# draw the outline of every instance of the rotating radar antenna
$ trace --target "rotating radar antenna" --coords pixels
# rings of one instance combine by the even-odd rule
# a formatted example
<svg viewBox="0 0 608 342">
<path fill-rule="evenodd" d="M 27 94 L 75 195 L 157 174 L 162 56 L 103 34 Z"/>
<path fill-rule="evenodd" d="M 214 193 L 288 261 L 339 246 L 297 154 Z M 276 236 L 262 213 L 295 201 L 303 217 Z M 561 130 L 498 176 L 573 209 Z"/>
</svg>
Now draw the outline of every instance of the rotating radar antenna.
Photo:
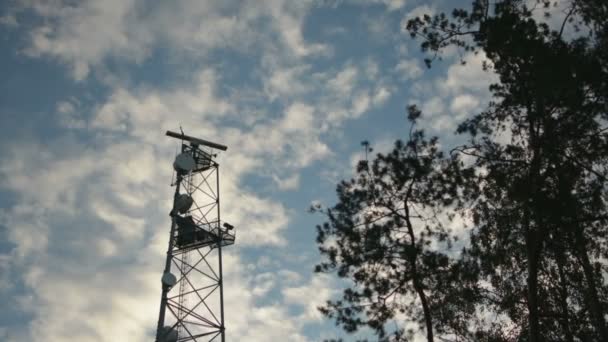
<svg viewBox="0 0 608 342">
<path fill-rule="evenodd" d="M 171 218 L 168 249 L 164 271 L 161 278 L 162 290 L 159 317 L 156 334 L 156 342 L 213 341 L 225 342 L 224 305 L 222 258 L 222 249 L 235 243 L 235 232 L 233 226 L 220 220 L 219 164 L 215 160 L 217 150 L 224 151 L 228 148 L 223 145 L 178 133 L 167 131 L 165 135 L 181 140 L 181 152 L 176 156 L 173 166 L 175 174 L 173 206 L 169 214 Z"/>
</svg>

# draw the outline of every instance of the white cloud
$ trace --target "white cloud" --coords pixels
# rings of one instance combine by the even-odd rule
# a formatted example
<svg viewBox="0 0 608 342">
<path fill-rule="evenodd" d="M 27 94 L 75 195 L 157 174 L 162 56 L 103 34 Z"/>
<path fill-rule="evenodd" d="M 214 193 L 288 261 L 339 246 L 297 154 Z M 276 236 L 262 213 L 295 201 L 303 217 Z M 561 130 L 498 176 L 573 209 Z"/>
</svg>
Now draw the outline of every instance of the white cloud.
<svg viewBox="0 0 608 342">
<path fill-rule="evenodd" d="M 348 65 L 342 70 L 337 73 L 333 78 L 328 81 L 328 87 L 334 92 L 340 96 L 347 96 L 351 94 L 358 81 L 358 72 L 357 68 L 351 65 Z"/>
<path fill-rule="evenodd" d="M 423 75 L 423 71 L 421 67 L 420 68 L 420 63 L 415 59 L 409 59 L 405 60 L 401 60 L 395 67 L 395 72 L 399 73 L 399 77 L 404 80 L 416 79 Z"/>
<path fill-rule="evenodd" d="M 97 240 L 97 248 L 99 249 L 99 253 L 104 257 L 110 257 L 115 256 L 118 251 L 117 247 L 115 243 L 109 239 L 105 238 L 104 238 Z"/>
<path fill-rule="evenodd" d="M 226 286 L 225 293 L 229 294 L 226 298 L 226 317 L 230 318 L 227 327 L 227 338 L 238 338 L 245 341 L 266 341 L 270 339 L 296 341 L 309 341 L 300 332 L 305 324 L 310 323 L 313 318 L 303 317 L 294 317 L 288 312 L 286 304 L 276 299 L 269 304 L 263 305 L 257 304 L 253 301 L 261 296 L 265 296 L 279 282 L 293 283 L 302 280 L 299 276 L 288 270 L 281 270 L 272 273 L 266 272 L 255 275 L 245 271 L 243 267 L 243 260 L 230 255 L 226 259 L 227 268 L 232 272 L 226 276 Z M 311 283 L 300 283 L 299 286 L 314 285 Z"/>
<path fill-rule="evenodd" d="M 379 87 L 373 97 L 372 101 L 374 105 L 379 106 L 383 104 L 390 98 L 391 94 L 390 90 L 385 87 L 381 86 L 380 89 Z"/>
<path fill-rule="evenodd" d="M 62 101 L 57 104 L 57 111 L 62 114 L 69 114 L 73 113 L 75 109 L 73 104 L 67 101 Z"/>
<path fill-rule="evenodd" d="M 253 287 L 251 291 L 254 296 L 263 296 L 267 294 L 272 288 L 276 286 L 276 277 L 275 273 L 265 272 L 267 273 L 262 273 L 255 276 L 253 282 Z"/>
<path fill-rule="evenodd" d="M 197 1 L 166 2 L 155 4 L 144 10 L 140 0 L 85 1 L 76 3 L 61 0 L 50 2 L 34 0 L 20 5 L 21 10 L 31 10 L 44 19 L 43 24 L 33 27 L 30 32 L 29 46 L 24 50 L 31 57 L 49 56 L 69 65 L 74 79 L 82 80 L 88 76 L 92 67 L 98 66 L 110 58 L 141 64 L 150 54 L 155 45 L 168 45 L 185 54 L 203 57 L 216 48 L 227 48 L 239 51 L 246 51 L 253 46 L 264 46 L 267 52 L 281 50 L 287 56 L 295 58 L 331 54 L 331 47 L 322 44 L 306 42 L 302 34 L 304 19 L 310 7 L 311 2 L 295 2 L 278 0 L 250 3 L 238 8 L 239 2 L 210 3 Z M 260 32 L 259 20 L 269 20 L 269 31 Z M 279 40 L 266 40 L 270 36 L 278 36 Z M 227 10 L 232 10 L 237 15 L 226 15 Z"/>
<path fill-rule="evenodd" d="M 286 243 L 283 233 L 289 222 L 289 217 L 284 206 L 271 200 L 259 198 L 252 194 L 242 191 L 239 193 L 224 192 L 223 197 L 230 206 L 226 205 L 222 208 L 224 212 L 223 217 L 238 228 L 241 228 L 237 232 L 237 238 L 240 245 L 253 246 L 278 245 L 283 247 Z"/>
<path fill-rule="evenodd" d="M 482 67 L 484 62 L 491 65 L 491 62 L 487 59 L 483 53 L 470 53 L 462 59 L 467 63 L 463 65 L 457 61 L 449 67 L 446 78 L 437 80 L 437 87 L 446 94 L 456 94 L 464 91 L 473 92 L 480 94 L 488 94 L 489 85 L 498 80 L 496 74 L 490 71 L 488 72 L 484 71 Z"/>
<path fill-rule="evenodd" d="M 297 65 L 297 66 L 282 68 L 276 68 L 270 71 L 271 74 L 269 78 L 264 80 L 264 90 L 271 101 L 281 97 L 291 97 L 306 94 L 311 88 L 300 80 L 305 77 L 305 73 L 310 72 L 310 67 L 306 65 Z"/>
<path fill-rule="evenodd" d="M 336 291 L 329 277 L 325 275 L 316 275 L 311 278 L 309 283 L 296 287 L 287 287 L 282 290 L 283 297 L 285 298 L 286 303 L 294 305 L 301 308 L 302 312 L 299 318 L 305 321 L 312 321 L 319 320 L 323 317 L 317 308 L 326 302 L 332 296 L 336 294 Z"/>
<path fill-rule="evenodd" d="M 380 68 L 378 64 L 374 59 L 370 58 L 369 58 L 365 60 L 364 65 L 364 71 L 365 75 L 368 80 L 377 80 L 380 75 Z"/>
<path fill-rule="evenodd" d="M 308 9 L 309 4 L 303 1 L 295 3 L 289 1 L 276 0 L 268 2 L 263 10 L 271 12 L 276 32 L 279 32 L 288 49 L 297 56 L 300 57 L 317 54 L 327 54 L 331 53 L 330 48 L 326 45 L 315 43 L 309 44 L 305 43 L 302 32 L 303 18 Z"/>
<path fill-rule="evenodd" d="M 389 98 L 391 94 L 392 85 L 384 78 L 380 76 L 380 72 L 378 64 L 374 60 L 368 59 L 358 65 L 348 62 L 341 69 L 327 73 L 324 77 L 324 81 L 317 86 L 324 91 L 321 94 L 321 100 L 318 106 L 318 112 L 323 113 L 321 130 L 326 131 L 339 126 L 346 120 L 358 118 L 372 109 L 381 107 Z"/>
<path fill-rule="evenodd" d="M 298 188 L 300 183 L 300 178 L 299 174 L 295 174 L 286 178 L 282 179 L 275 175 L 273 178 L 275 182 L 280 190 L 294 190 Z"/>
<path fill-rule="evenodd" d="M 34 56 L 47 55 L 58 59 L 71 65 L 73 77 L 77 80 L 81 80 L 87 77 L 91 66 L 100 63 L 106 56 L 117 57 L 140 62 L 148 53 L 148 45 L 152 38 L 146 30 L 137 29 L 137 25 L 129 25 L 138 18 L 133 11 L 136 5 L 134 0 L 124 1 L 85 1 L 76 6 L 70 6 L 62 1 L 48 2 L 41 2 L 33 1 L 31 5 L 33 10 L 39 15 L 48 19 L 45 23 L 31 31 L 31 44 L 26 50 L 27 55 Z"/>
<path fill-rule="evenodd" d="M 0 18 L 0 25 L 2 25 L 6 26 L 10 28 L 15 28 L 19 26 L 19 24 L 17 21 L 16 17 L 12 14 L 8 14 L 1 17 Z M 0 335 L 1 337 L 1 333 Z"/>
<path fill-rule="evenodd" d="M 128 133 L 151 143 L 156 143 L 163 133 L 163 129 L 168 129 L 173 126 L 181 124 L 185 127 L 196 127 L 206 120 L 213 120 L 222 115 L 233 111 L 233 106 L 227 101 L 216 96 L 216 89 L 217 77 L 214 71 L 207 68 L 195 74 L 191 85 L 186 85 L 182 88 L 163 92 L 152 90 L 140 90 L 133 92 L 121 86 L 115 88 L 107 102 L 100 106 L 94 115 L 91 124 L 91 128 L 100 129 L 117 132 Z"/>
<path fill-rule="evenodd" d="M 287 108 L 285 115 L 280 125 L 288 134 L 300 131 L 307 132 L 314 128 L 315 123 L 314 120 L 314 108 L 310 106 L 303 103 L 294 103 Z"/>
<path fill-rule="evenodd" d="M 428 117 L 436 117 L 445 114 L 445 106 L 443 101 L 441 97 L 436 97 L 431 98 L 425 102 L 423 104 L 421 109 L 424 114 Z"/>
<path fill-rule="evenodd" d="M 450 110 L 453 114 L 455 118 L 461 121 L 478 113 L 482 111 L 481 104 L 479 98 L 469 94 L 462 94 L 454 97 L 450 105 Z"/>
<path fill-rule="evenodd" d="M 452 101 L 450 108 L 452 111 L 457 112 L 467 111 L 476 108 L 479 104 L 479 100 L 473 96 L 468 94 L 462 94 L 464 95 L 459 95 L 455 97 Z"/>
<path fill-rule="evenodd" d="M 46 223 L 48 216 L 39 212 L 34 208 L 24 205 L 22 207 L 16 208 L 11 212 L 5 210 L 0 213 L 0 217 L 7 228 L 7 240 L 14 243 L 17 242 L 11 256 L 20 260 L 29 258 L 31 255 L 35 255 L 37 251 L 47 249 L 49 242 L 49 228 L 47 223 Z"/>
<path fill-rule="evenodd" d="M 404 7 L 406 3 L 406 0 L 384 0 L 384 2 L 387 6 L 389 10 L 393 11 L 394 10 L 398 10 Z"/>
<path fill-rule="evenodd" d="M 355 118 L 358 117 L 368 110 L 370 106 L 370 99 L 369 95 L 365 92 L 359 92 L 352 101 L 352 105 L 351 110 L 352 113 Z"/>
<path fill-rule="evenodd" d="M 91 208 L 99 218 L 114 228 L 121 239 L 136 239 L 141 240 L 143 237 L 145 222 L 142 218 L 134 218 L 130 215 L 128 215 L 117 212 L 115 208 L 102 200 L 92 199 Z"/>
<path fill-rule="evenodd" d="M 491 96 L 488 86 L 498 81 L 498 76 L 490 69 L 484 72 L 482 64 L 486 63 L 491 67 L 491 63 L 483 53 L 469 53 L 462 58 L 466 61 L 464 65 L 458 61 L 454 61 L 447 69 L 445 75 L 437 78 L 430 82 L 419 82 L 410 90 L 411 94 L 422 99 L 420 100 L 423 117 L 429 119 L 420 121 L 423 126 L 428 127 L 434 132 L 453 133 L 458 124 L 468 117 L 479 113 L 490 100 Z"/>
<path fill-rule="evenodd" d="M 77 102 L 73 103 L 69 101 L 60 101 L 56 107 L 57 115 L 59 120 L 64 127 L 70 128 L 83 129 L 86 125 L 85 120 L 81 114 L 77 109 Z"/>
<path fill-rule="evenodd" d="M 284 282 L 288 284 L 293 285 L 298 283 L 302 281 L 302 276 L 296 272 L 289 270 L 283 269 L 278 272 L 279 275 Z"/>
<path fill-rule="evenodd" d="M 355 3 L 362 5 L 374 5 L 379 4 L 385 6 L 388 11 L 394 11 L 398 10 L 402 8 L 406 5 L 406 0 L 350 0 L 350 2 Z"/>
<path fill-rule="evenodd" d="M 324 34 L 328 35 L 329 36 L 337 36 L 347 34 L 348 31 L 343 27 L 339 26 L 334 26 L 336 27 L 331 27 L 324 30 Z"/>
<path fill-rule="evenodd" d="M 375 16 L 364 15 L 362 19 L 362 24 L 365 25 L 370 35 L 377 41 L 385 41 L 389 38 L 394 34 L 390 25 L 390 21 L 387 16 L 383 16 L 379 18 Z"/>
<path fill-rule="evenodd" d="M 6 292 L 14 286 L 14 280 L 10 278 L 11 260 L 11 256 L 8 254 L 0 254 L 0 294 Z M 0 338 L 2 335 L 0 333 Z"/>
</svg>

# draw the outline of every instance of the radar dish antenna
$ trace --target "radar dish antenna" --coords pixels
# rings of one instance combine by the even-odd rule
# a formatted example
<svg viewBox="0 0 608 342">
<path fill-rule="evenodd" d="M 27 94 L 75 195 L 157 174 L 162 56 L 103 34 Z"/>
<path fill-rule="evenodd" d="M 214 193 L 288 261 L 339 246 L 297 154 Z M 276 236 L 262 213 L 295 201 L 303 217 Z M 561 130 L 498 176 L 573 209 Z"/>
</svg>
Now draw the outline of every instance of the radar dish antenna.
<svg viewBox="0 0 608 342">
<path fill-rule="evenodd" d="M 227 146 L 217 143 L 197 138 L 186 135 L 182 133 L 176 133 L 171 131 L 167 131 L 166 134 L 167 136 L 187 141 L 194 145 L 201 145 L 216 149 L 223 151 L 227 151 Z"/>
</svg>

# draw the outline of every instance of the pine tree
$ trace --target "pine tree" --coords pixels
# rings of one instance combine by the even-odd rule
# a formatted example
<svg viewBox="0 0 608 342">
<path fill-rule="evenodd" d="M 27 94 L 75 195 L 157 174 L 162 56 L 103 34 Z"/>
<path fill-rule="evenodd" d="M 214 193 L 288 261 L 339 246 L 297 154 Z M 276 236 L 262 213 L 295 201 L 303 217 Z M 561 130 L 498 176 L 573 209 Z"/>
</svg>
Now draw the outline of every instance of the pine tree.
<svg viewBox="0 0 608 342">
<path fill-rule="evenodd" d="M 555 28 L 537 19 L 536 13 L 556 4 L 546 0 L 534 2 L 515 0 L 496 1 L 474 0 L 471 10 L 456 9 L 449 15 L 424 16 L 410 20 L 406 26 L 412 36 L 422 40 L 421 48 L 432 55 L 426 61 L 430 68 L 445 47 L 454 46 L 473 53 L 484 53 L 489 61 L 483 67 L 496 73 L 501 81 L 489 87 L 494 99 L 482 113 L 474 113 L 458 127 L 458 133 L 469 136 L 468 144 L 454 148 L 449 159 L 439 150 L 436 138 L 426 139 L 422 131 L 413 130 L 406 143 L 397 142 L 392 152 L 360 163 L 355 178 L 338 185 L 338 205 L 323 211 L 329 220 L 318 228 L 319 249 L 328 259 L 317 267 L 317 271 L 332 272 L 353 281 L 340 300 L 330 302 L 321 310 L 351 332 L 365 326 L 375 330 L 380 340 L 406 340 L 410 334 L 401 325 L 387 332 L 390 321 L 403 316 L 417 321 L 430 342 L 437 337 L 457 341 L 608 341 L 606 318 L 608 301 L 607 266 L 608 252 L 607 209 L 608 148 L 608 2 L 568 0 L 563 22 Z M 455 240 L 440 218 L 469 214 L 473 220 L 467 245 L 457 253 L 449 248 Z M 411 106 L 410 118 L 414 124 L 421 112 Z M 461 164 L 462 155 L 473 161 L 469 166 Z M 499 135 L 511 137 L 507 142 L 496 139 Z"/>
</svg>

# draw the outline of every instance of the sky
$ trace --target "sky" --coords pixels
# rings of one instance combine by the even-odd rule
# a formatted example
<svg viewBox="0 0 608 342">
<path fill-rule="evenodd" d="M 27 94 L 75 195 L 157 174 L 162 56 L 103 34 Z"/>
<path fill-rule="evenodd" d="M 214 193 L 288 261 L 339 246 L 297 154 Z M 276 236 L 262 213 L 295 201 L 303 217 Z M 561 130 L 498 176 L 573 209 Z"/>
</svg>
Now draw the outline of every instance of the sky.
<svg viewBox="0 0 608 342">
<path fill-rule="evenodd" d="M 388 151 L 395 140 L 407 136 L 406 106 L 416 104 L 424 111 L 420 126 L 446 144 L 455 141 L 454 129 L 469 114 L 482 110 L 489 100 L 487 86 L 497 78 L 480 70 L 484 57 L 448 49 L 430 70 L 425 67 L 418 41 L 413 41 L 403 27 L 408 18 L 468 5 L 469 1 L 372 0 L 164 1 L 122 0 L 4 0 L 0 4 L 0 246 L 0 341 L 152 341 L 157 321 L 163 269 L 170 224 L 172 163 L 179 143 L 163 134 L 170 129 L 229 146 L 219 157 L 222 218 L 236 227 L 236 244 L 224 251 L 226 339 L 248 341 L 318 341 L 329 337 L 364 338 L 369 332 L 345 335 L 315 309 L 348 285 L 332 275 L 313 274 L 313 266 L 321 260 L 315 243 L 316 227 L 324 217 L 307 212 L 311 203 L 336 204 L 335 187 L 340 180 L 352 177 L 355 163 L 362 157 L 361 141 L 367 140 L 378 151 Z"/>
</svg>

